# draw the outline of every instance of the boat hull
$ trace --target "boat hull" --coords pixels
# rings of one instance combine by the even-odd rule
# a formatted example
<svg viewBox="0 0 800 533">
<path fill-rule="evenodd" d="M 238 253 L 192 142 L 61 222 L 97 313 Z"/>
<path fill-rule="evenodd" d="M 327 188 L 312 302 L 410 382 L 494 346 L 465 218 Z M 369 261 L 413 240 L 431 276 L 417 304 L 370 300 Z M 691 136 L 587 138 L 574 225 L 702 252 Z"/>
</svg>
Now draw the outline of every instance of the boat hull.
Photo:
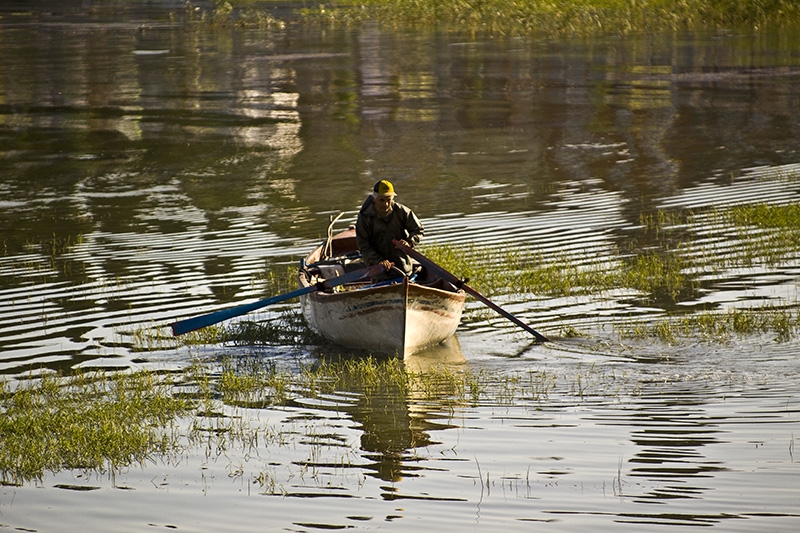
<svg viewBox="0 0 800 533">
<path fill-rule="evenodd" d="M 463 291 L 451 292 L 414 284 L 406 281 L 385 286 L 335 293 L 313 292 L 301 297 L 303 312 L 309 325 L 322 336 L 335 343 L 347 347 L 406 356 L 442 342 L 454 334 L 461 319 L 465 297 Z"/>
</svg>

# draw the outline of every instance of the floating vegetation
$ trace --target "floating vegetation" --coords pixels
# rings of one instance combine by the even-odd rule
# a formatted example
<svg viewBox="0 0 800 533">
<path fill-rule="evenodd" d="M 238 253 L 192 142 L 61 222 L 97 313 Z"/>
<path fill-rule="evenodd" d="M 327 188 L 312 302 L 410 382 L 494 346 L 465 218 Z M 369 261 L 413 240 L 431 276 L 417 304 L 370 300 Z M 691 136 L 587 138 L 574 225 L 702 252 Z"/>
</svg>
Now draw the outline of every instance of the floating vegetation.
<svg viewBox="0 0 800 533">
<path fill-rule="evenodd" d="M 24 480 L 41 479 L 46 471 L 56 472 L 65 469 L 106 471 L 152 460 L 156 455 L 170 453 L 178 450 L 178 435 L 174 428 L 175 419 L 191 410 L 191 403 L 173 394 L 173 384 L 168 376 L 147 372 L 132 374 L 79 373 L 66 377 L 49 374 L 16 383 L 16 388 L 12 390 L 8 382 L 3 382 L 0 394 L 0 470 L 4 482 L 17 483 Z"/>
</svg>

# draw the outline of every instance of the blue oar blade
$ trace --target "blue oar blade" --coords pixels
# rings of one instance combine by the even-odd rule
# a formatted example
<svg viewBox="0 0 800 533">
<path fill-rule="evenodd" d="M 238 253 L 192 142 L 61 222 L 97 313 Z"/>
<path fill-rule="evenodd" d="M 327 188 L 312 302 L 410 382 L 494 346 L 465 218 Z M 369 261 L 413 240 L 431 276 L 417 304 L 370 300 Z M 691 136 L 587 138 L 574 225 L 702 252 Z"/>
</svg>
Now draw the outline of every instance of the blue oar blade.
<svg viewBox="0 0 800 533">
<path fill-rule="evenodd" d="M 325 281 L 321 284 L 313 285 L 295 290 L 291 292 L 246 304 L 175 322 L 171 326 L 174 336 L 176 336 L 212 325 L 225 320 L 283 301 L 316 291 L 321 288 L 328 289 L 347 283 L 356 282 L 363 278 L 376 276 L 384 270 L 380 264 L 367 268 L 363 268 Z"/>
<path fill-rule="evenodd" d="M 300 289 L 284 294 L 275 296 L 248 304 L 246 304 L 175 322 L 171 326 L 174 336 L 176 336 L 209 326 L 237 316 L 243 315 L 264 307 L 287 300 L 318 290 L 317 286 L 310 286 L 305 288 Z"/>
</svg>

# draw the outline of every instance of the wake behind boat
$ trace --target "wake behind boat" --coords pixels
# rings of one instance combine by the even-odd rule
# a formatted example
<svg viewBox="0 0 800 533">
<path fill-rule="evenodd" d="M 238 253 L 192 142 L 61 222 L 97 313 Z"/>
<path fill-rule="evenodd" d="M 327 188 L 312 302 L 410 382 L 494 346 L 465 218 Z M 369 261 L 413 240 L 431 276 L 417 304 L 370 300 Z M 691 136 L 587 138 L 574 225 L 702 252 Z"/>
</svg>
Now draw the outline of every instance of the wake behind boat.
<svg viewBox="0 0 800 533">
<path fill-rule="evenodd" d="M 313 291 L 300 296 L 303 313 L 309 325 L 323 337 L 337 344 L 351 348 L 407 356 L 442 342 L 452 336 L 460 322 L 465 300 L 465 292 L 430 269 L 422 267 L 412 277 L 398 276 L 395 280 L 374 284 L 368 280 L 340 285 L 329 291 Z M 298 275 L 298 286 L 302 289 L 365 267 L 357 247 L 355 228 L 350 228 L 332 237 L 312 250 L 304 260 Z"/>
</svg>

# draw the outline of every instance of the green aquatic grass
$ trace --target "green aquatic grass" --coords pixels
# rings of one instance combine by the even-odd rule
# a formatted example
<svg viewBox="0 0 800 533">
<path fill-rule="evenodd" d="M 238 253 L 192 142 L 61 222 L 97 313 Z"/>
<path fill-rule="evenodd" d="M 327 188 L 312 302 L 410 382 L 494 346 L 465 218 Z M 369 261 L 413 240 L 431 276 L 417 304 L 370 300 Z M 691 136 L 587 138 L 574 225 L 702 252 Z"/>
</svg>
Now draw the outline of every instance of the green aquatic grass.
<svg viewBox="0 0 800 533">
<path fill-rule="evenodd" d="M 791 204 L 774 205 L 762 203 L 733 206 L 722 212 L 722 216 L 729 219 L 733 223 L 739 226 L 753 226 L 763 228 L 773 228 L 800 231 L 800 204 L 790 203 Z"/>
<path fill-rule="evenodd" d="M 256 287 L 266 295 L 266 297 L 287 293 L 297 289 L 298 269 L 297 264 L 276 264 L 252 276 L 251 283 L 251 287 Z"/>
<path fill-rule="evenodd" d="M 647 249 L 610 250 L 608 260 L 582 263 L 575 260 L 580 254 L 549 257 L 536 253 L 527 257 L 516 247 L 508 245 L 493 247 L 429 245 L 422 252 L 452 272 L 470 278 L 469 284 L 488 296 L 503 294 L 532 294 L 549 297 L 599 296 L 609 291 L 633 291 L 643 302 L 654 301 L 673 309 L 677 303 L 692 298 L 697 288 L 715 276 L 724 276 L 727 270 L 755 267 L 774 268 L 797 260 L 800 255 L 800 203 L 783 205 L 755 204 L 733 206 L 694 213 L 664 211 L 640 216 L 641 229 Z M 728 341 L 733 335 L 773 334 L 775 341 L 786 341 L 798 334 L 798 317 L 793 303 L 764 302 L 764 305 L 726 311 L 693 312 L 685 316 L 668 316 L 652 324 L 628 324 L 617 326 L 620 333 L 627 337 L 654 337 L 666 342 L 676 342 L 679 338 L 697 335 L 706 340 Z M 693 241 L 692 233 L 702 232 L 705 240 Z"/>
<path fill-rule="evenodd" d="M 681 255 L 669 251 L 644 253 L 624 256 L 619 252 L 614 263 L 599 263 L 578 264 L 572 256 L 545 257 L 539 253 L 525 258 L 517 247 L 506 245 L 498 247 L 468 247 L 445 244 L 424 246 L 423 254 L 461 278 L 466 278 L 471 286 L 486 295 L 531 293 L 550 296 L 570 296 L 591 294 L 626 288 L 649 294 L 664 294 L 675 300 L 682 292 L 691 289 L 691 281 L 684 273 L 686 266 Z"/>
<path fill-rule="evenodd" d="M 223 365 L 223 370 L 219 377 L 217 384 L 217 390 L 222 396 L 224 402 L 233 405 L 284 405 L 288 399 L 292 383 L 292 377 L 286 369 L 282 370 L 273 365 L 254 358 L 235 359 L 226 359 Z"/>
<path fill-rule="evenodd" d="M 678 253 L 664 252 L 662 253 L 647 253 L 635 256 L 627 260 L 625 264 L 613 281 L 619 287 L 628 287 L 649 294 L 660 294 L 672 301 L 678 301 L 680 293 L 691 290 L 691 282 L 684 272 L 686 266 L 682 257 Z"/>
<path fill-rule="evenodd" d="M 695 253 L 702 256 L 705 261 L 703 266 L 712 270 L 722 270 L 728 268 L 760 266 L 771 267 L 781 266 L 796 259 L 800 247 L 800 204 L 795 203 L 776 205 L 757 203 L 710 209 L 708 212 L 696 214 L 697 223 L 701 224 L 707 220 L 715 224 L 711 234 L 717 239 L 731 241 L 731 250 L 727 253 L 720 253 L 716 250 L 695 247 Z"/>
<path fill-rule="evenodd" d="M 0 471 L 4 482 L 18 483 L 25 480 L 41 479 L 46 471 L 57 472 L 63 469 L 106 471 L 150 460 L 156 455 L 174 452 L 178 447 L 178 435 L 173 431 L 175 419 L 189 413 L 192 403 L 173 394 L 173 385 L 168 376 L 145 372 L 130 374 L 80 373 L 65 377 L 49 374 L 19 382 L 13 390 L 8 382 L 3 382 L 0 392 Z"/>
<path fill-rule="evenodd" d="M 142 464 L 168 454 L 200 454 L 210 459 L 225 456 L 235 448 L 247 453 L 276 446 L 307 446 L 313 458 L 329 448 L 328 440 L 311 421 L 299 423 L 281 419 L 278 423 L 261 420 L 257 410 L 295 405 L 298 400 L 322 397 L 330 409 L 352 412 L 352 416 L 385 412 L 386 406 L 399 406 L 404 413 L 413 404 L 424 410 L 440 410 L 445 414 L 477 404 L 496 407 L 526 404 L 534 407 L 554 393 L 573 395 L 578 402 L 590 396 L 613 394 L 613 398 L 633 392 L 623 376 L 613 375 L 614 370 L 579 366 L 560 375 L 537 369 L 501 374 L 471 371 L 461 365 L 422 372 L 409 371 L 399 358 L 332 358 L 292 368 L 281 367 L 254 355 L 224 359 L 219 367 L 213 363 L 196 361 L 181 374 L 181 382 L 173 382 L 170 376 L 143 371 L 132 374 L 81 373 L 66 377 L 48 375 L 15 383 L 3 382 L 0 393 L 0 473 L 4 484 L 18 484 L 43 478 L 45 472 L 68 470 L 111 472 L 135 463 Z M 266 470 L 252 480 L 266 490 L 280 493 L 274 474 Z M 232 463 L 230 476 L 242 475 Z M 338 397 L 344 398 L 340 406 L 329 406 Z M 349 463 L 344 449 L 343 467 Z"/>
<path fill-rule="evenodd" d="M 700 275 L 709 278 L 724 276 L 727 271 L 757 267 L 771 269 L 795 262 L 800 255 L 800 203 L 776 204 L 756 203 L 723 207 L 716 207 L 696 213 L 668 215 L 656 220 L 650 218 L 648 228 L 666 242 L 672 238 L 671 231 L 690 232 L 702 232 L 703 239 L 689 238 L 689 242 L 680 245 L 675 257 L 679 261 L 675 268 L 665 267 L 660 275 L 657 269 L 650 276 L 665 275 L 670 276 L 680 271 L 689 284 L 682 284 L 691 289 L 697 282 L 692 279 Z M 769 334 L 778 342 L 787 341 L 800 333 L 797 302 L 765 301 L 761 306 L 748 302 L 746 307 L 694 312 L 684 315 L 667 317 L 653 324 L 620 327 L 622 335 L 636 337 L 654 337 L 666 342 L 676 342 L 679 338 L 698 337 L 707 341 L 726 342 L 736 335 L 750 335 Z M 679 277 L 668 285 L 680 287 Z M 784 176 L 783 180 L 796 179 L 796 176 Z"/>
<path fill-rule="evenodd" d="M 727 342 L 738 335 L 755 335 L 764 334 L 771 335 L 776 342 L 785 342 L 796 336 L 800 331 L 800 315 L 795 308 L 780 307 L 776 305 L 767 304 L 763 306 L 743 309 L 735 308 L 724 311 L 705 311 L 679 317 L 671 317 L 648 324 L 629 324 L 617 326 L 617 330 L 625 338 L 655 338 L 666 343 L 676 343 L 682 338 L 700 339 L 707 342 L 722 343 Z"/>
<path fill-rule="evenodd" d="M 213 368 L 198 368 L 204 382 L 209 382 L 208 397 L 212 405 L 200 411 L 192 424 L 189 440 L 209 457 L 228 455 L 235 449 L 247 454 L 257 453 L 260 449 L 286 446 L 301 447 L 307 451 L 309 459 L 285 466 L 300 470 L 289 475 L 303 477 L 315 464 L 324 463 L 329 475 L 339 467 L 348 472 L 354 458 L 359 456 L 357 438 L 353 446 L 333 436 L 326 417 L 288 417 L 272 423 L 256 413 L 258 409 L 293 407 L 315 397 L 323 400 L 321 409 L 337 412 L 336 421 L 345 416 L 369 426 L 376 424 L 393 424 L 393 418 L 434 411 L 445 417 L 471 405 L 510 406 L 524 402 L 536 405 L 559 387 L 568 394 L 575 392 L 574 382 L 582 383 L 580 399 L 600 390 L 595 386 L 603 380 L 580 369 L 581 378 L 571 375 L 559 376 L 540 370 L 501 375 L 485 372 L 472 372 L 459 365 L 455 368 L 446 367 L 424 372 L 410 372 L 399 358 L 353 357 L 335 357 L 291 369 L 278 367 L 254 355 L 223 360 L 221 374 Z M 285 494 L 285 473 L 277 476 L 274 468 L 267 468 L 250 479 L 266 494 Z M 233 464 L 230 476 L 235 477 L 244 473 Z M 408 421 L 396 420 L 397 429 L 401 430 Z M 277 386 L 287 391 L 285 395 L 275 393 Z M 624 386 L 617 383 L 614 390 L 625 390 Z M 331 446 L 332 437 L 337 444 Z"/>
<path fill-rule="evenodd" d="M 420 401 L 436 400 L 440 404 L 473 404 L 512 405 L 516 400 L 541 401 L 557 386 L 557 378 L 548 372 L 536 370 L 520 374 L 498 376 L 445 366 L 423 372 L 410 371 L 398 357 L 346 357 L 323 359 L 316 363 L 303 365 L 298 369 L 283 368 L 257 357 L 225 358 L 217 380 L 209 385 L 210 397 L 217 397 L 226 405 L 241 407 L 261 407 L 286 405 L 292 401 L 293 396 L 310 397 L 329 396 L 343 391 L 363 395 L 368 398 L 379 398 L 388 394 Z"/>
<path fill-rule="evenodd" d="M 343 390 L 371 391 L 378 388 L 389 386 L 403 390 L 407 388 L 410 374 L 405 370 L 402 360 L 393 357 L 380 359 L 368 357 L 343 358 L 335 362 L 321 360 L 319 364 L 302 366 L 299 371 L 292 371 L 253 357 L 226 358 L 217 385 L 217 390 L 226 401 L 239 405 L 282 405 L 288 400 L 290 391 L 296 389 L 311 397 Z"/>
<path fill-rule="evenodd" d="M 589 34 L 647 32 L 671 30 L 741 27 L 760 28 L 771 26 L 783 26 L 800 22 L 800 6 L 792 0 L 531 0 L 524 1 L 511 0 L 334 0 L 333 2 L 315 3 L 301 10 L 301 14 L 308 20 L 320 23 L 347 24 L 359 24 L 368 21 L 375 21 L 392 28 L 425 28 L 465 33 L 511 36 L 546 34 Z"/>
</svg>

